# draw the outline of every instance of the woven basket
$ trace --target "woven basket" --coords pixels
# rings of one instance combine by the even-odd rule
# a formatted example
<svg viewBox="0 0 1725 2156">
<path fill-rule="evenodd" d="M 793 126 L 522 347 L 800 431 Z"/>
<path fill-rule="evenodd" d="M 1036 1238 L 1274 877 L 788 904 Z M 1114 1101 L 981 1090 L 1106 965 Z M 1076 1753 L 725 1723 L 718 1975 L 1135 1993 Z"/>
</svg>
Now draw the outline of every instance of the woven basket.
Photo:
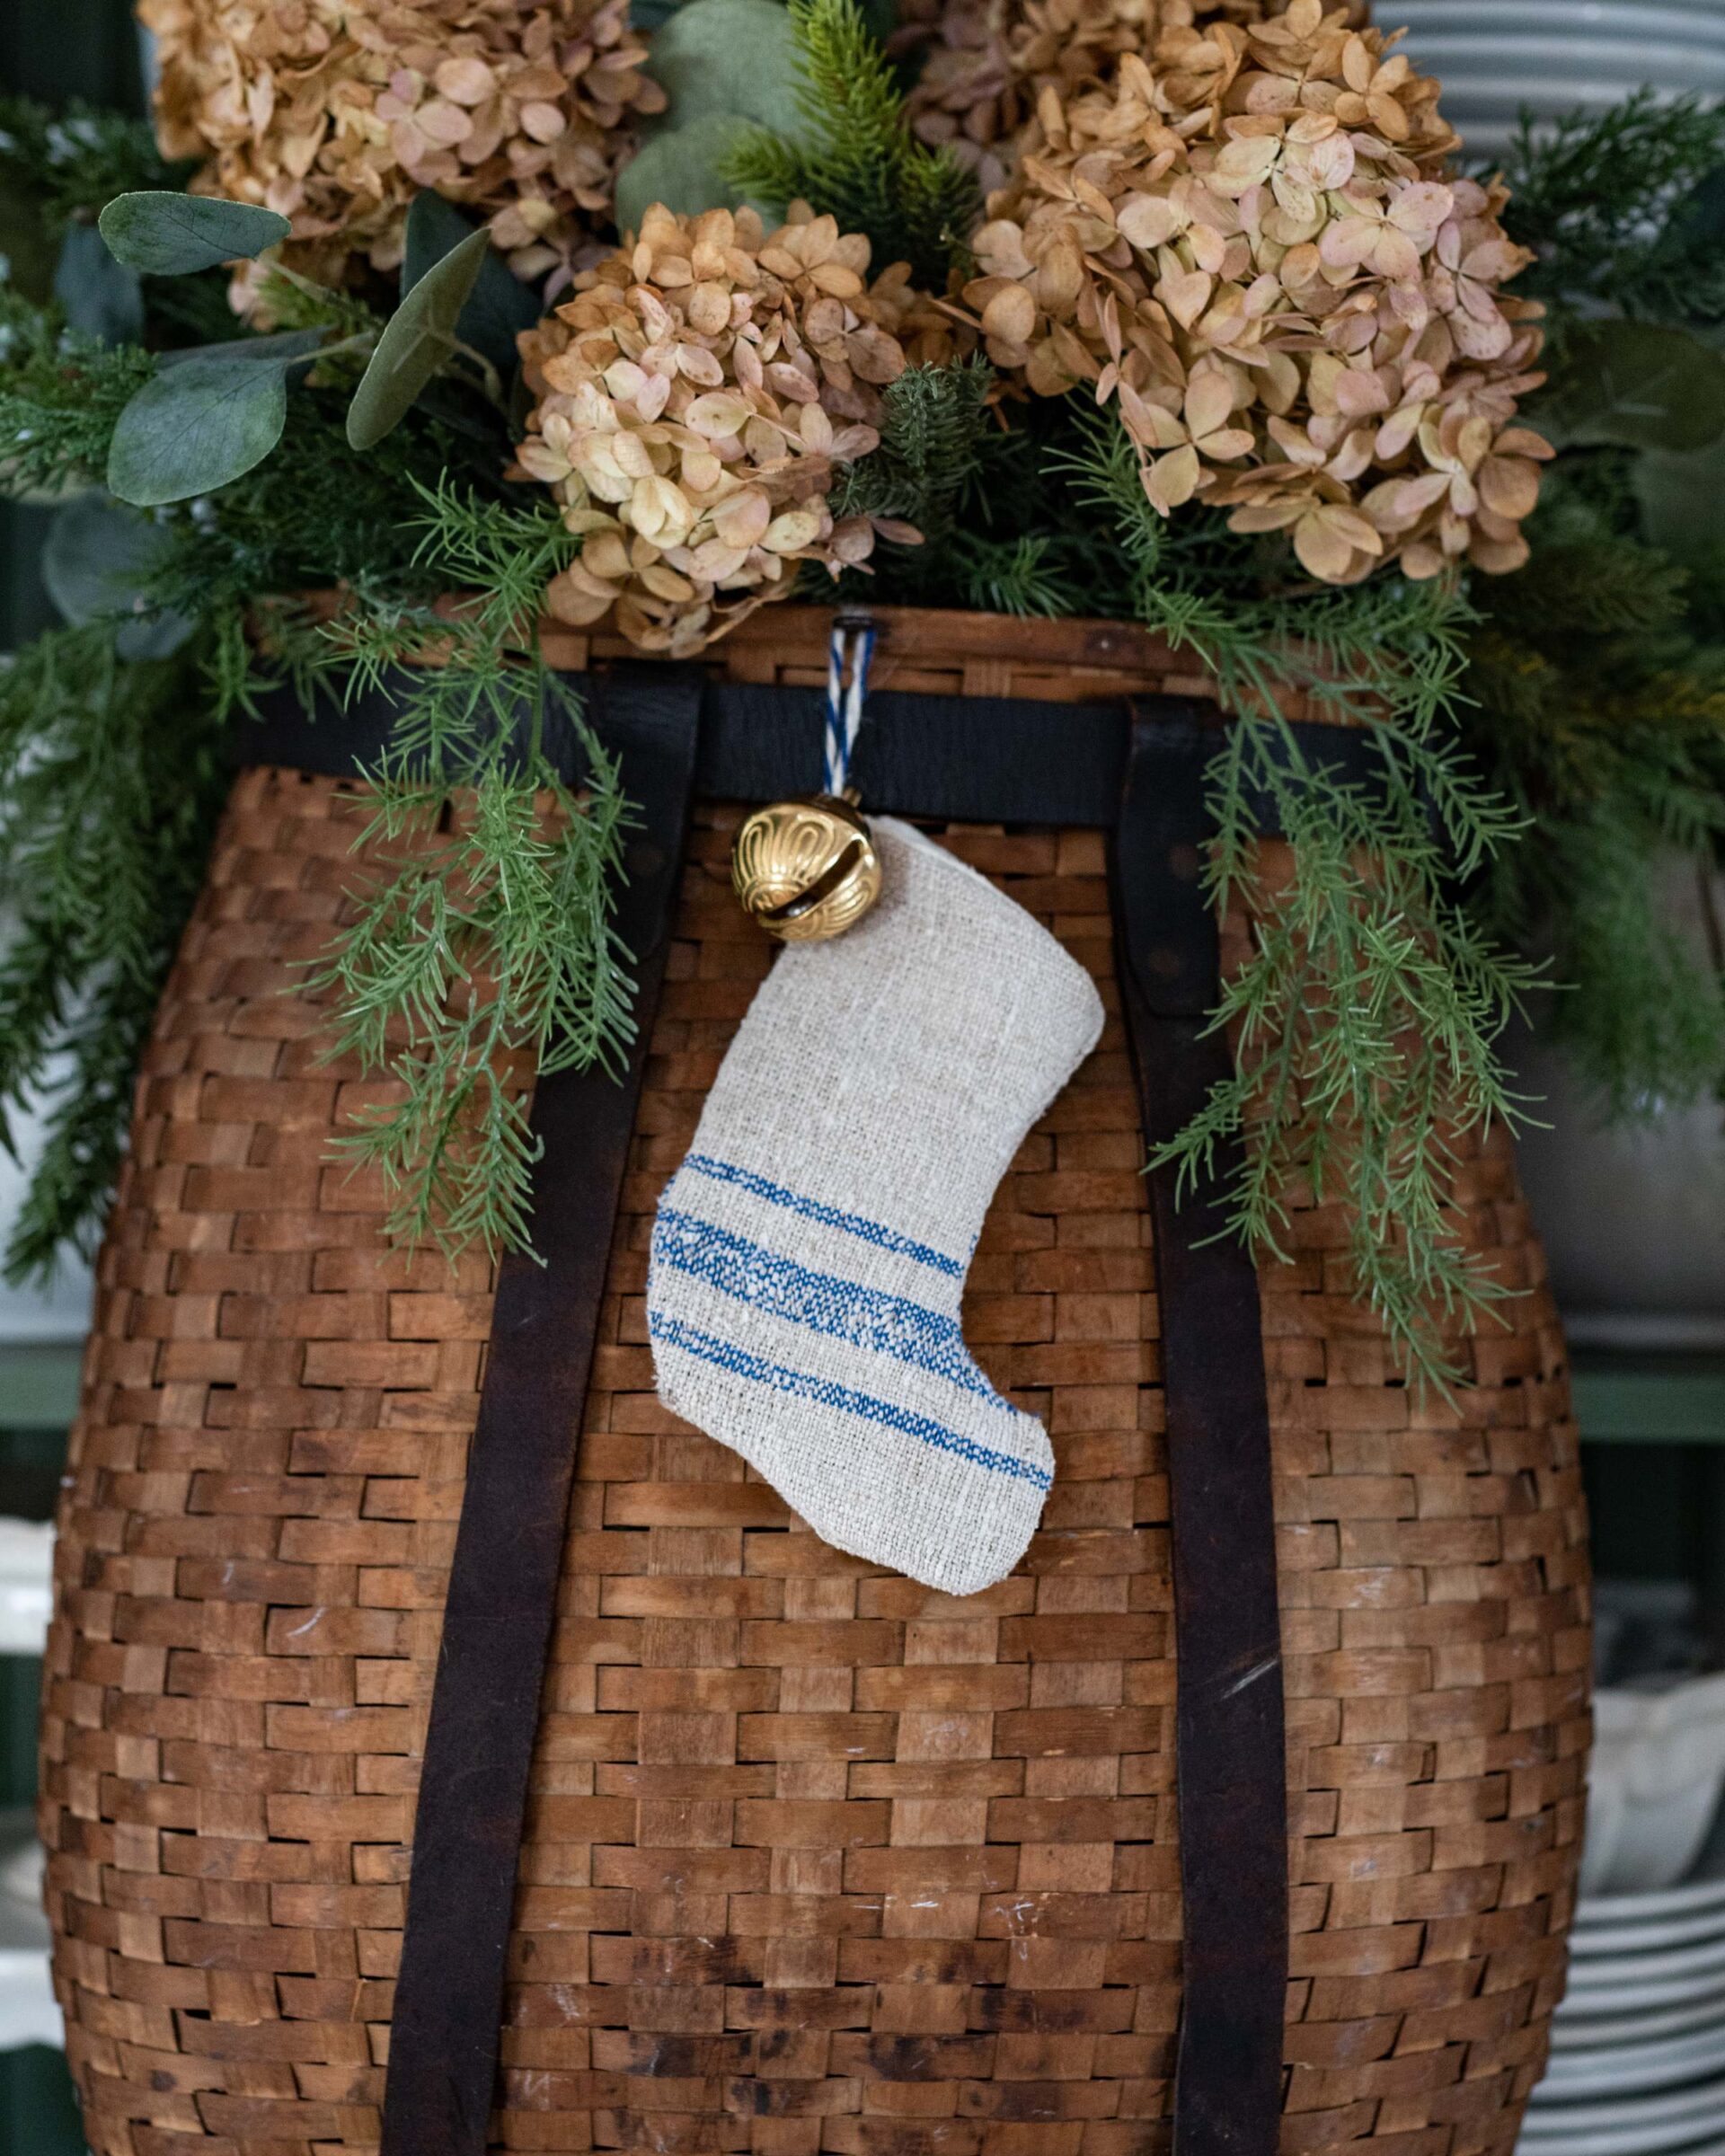
<svg viewBox="0 0 1725 2156">
<path fill-rule="evenodd" d="M 1048 1424 L 1059 1467 L 1041 1531 L 1013 1578 L 960 1603 L 827 1549 L 735 1455 L 676 1420 L 655 1400 L 642 1305 L 652 1209 L 771 953 L 728 892 L 732 808 L 700 808 L 602 1311 L 519 1877 L 493 2149 L 756 2152 L 776 2156 L 1130 2156 L 1163 2148 L 1181 1974 L 1167 1493 L 1143 1144 L 1119 1029 L 1101 838 L 1092 831 L 949 827 L 935 834 L 1040 918 L 1094 974 L 1111 1013 L 1101 1047 L 1020 1153 L 990 1214 L 965 1299 L 965 1333 L 995 1383 Z M 489 1268 L 391 1250 L 377 1188 L 328 1164 L 330 1139 L 365 1089 L 316 1056 L 317 1012 L 292 991 L 342 911 L 356 786 L 271 767 L 241 775 L 144 1063 L 130 1160 L 99 1268 L 100 1294 L 59 1524 L 58 1601 L 45 1681 L 42 1817 L 69 2055 L 95 2156 L 325 2156 L 375 2148 L 425 1715 L 491 1316 Z M 1344 1222 L 1330 1208 L 1296 1215 L 1295 1262 L 1261 1278 L 1275 1454 L 1292 1834 L 1284 2148 L 1451 2156 L 1510 2150 L 1560 1992 L 1581 1820 L 1588 1653 L 1584 1518 L 1561 1339 L 1505 1139 L 1466 1143 L 1456 1184 L 1465 1236 L 1523 1295 L 1467 1350 L 1478 1383 L 1451 1407 L 1411 1392 L 1348 1292 Z M 895 687 L 1070 698 L 1203 685 L 1130 629 L 894 616 L 880 676 Z M 782 608 L 738 632 L 721 658 L 742 679 L 820 680 L 827 616 Z M 602 662 L 606 649 L 570 638 L 559 664 Z"/>
</svg>

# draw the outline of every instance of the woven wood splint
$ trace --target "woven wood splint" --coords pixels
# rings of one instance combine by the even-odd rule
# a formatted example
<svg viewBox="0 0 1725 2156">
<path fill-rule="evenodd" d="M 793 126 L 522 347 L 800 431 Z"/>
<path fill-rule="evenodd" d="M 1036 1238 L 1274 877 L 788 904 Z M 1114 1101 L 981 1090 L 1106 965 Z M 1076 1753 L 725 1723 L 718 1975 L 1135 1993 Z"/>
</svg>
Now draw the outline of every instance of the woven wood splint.
<svg viewBox="0 0 1725 2156">
<path fill-rule="evenodd" d="M 1040 918 L 1095 975 L 1111 1013 L 1100 1049 L 1024 1147 L 989 1216 L 965 1303 L 966 1334 L 992 1380 L 1048 1425 L 1059 1470 L 1042 1529 L 1017 1576 L 960 1603 L 827 1550 L 733 1454 L 674 1420 L 655 1401 L 642 1303 L 651 1212 L 770 953 L 730 897 L 725 860 L 735 809 L 700 810 L 603 1303 L 521 1866 L 493 2149 L 757 2152 L 765 2156 L 1130 2156 L 1163 2148 L 1181 1969 L 1163 1411 L 1141 1133 L 1119 1027 L 1100 833 L 951 826 L 936 834 Z M 241 776 L 143 1068 L 132 1157 L 100 1266 L 101 1294 L 60 1524 L 59 1598 L 45 1683 L 42 1813 L 69 2054 L 95 2156 L 325 2156 L 375 2148 L 427 1701 L 491 1320 L 489 1268 L 388 1250 L 378 1188 L 329 1163 L 330 1139 L 368 1089 L 323 1064 L 293 968 L 322 949 L 352 881 L 353 784 L 275 767 Z M 1561 1984 L 1580 1825 L 1588 1650 L 1584 1523 L 1561 1337 L 1505 1141 L 1467 1146 L 1457 1188 L 1468 1238 L 1524 1295 L 1468 1349 L 1479 1383 L 1451 1406 L 1411 1393 L 1348 1293 L 1344 1221 L 1329 1208 L 1296 1216 L 1296 1261 L 1261 1278 L 1276 1470 L 1291 1819 L 1285 2148 L 1455 2156 L 1510 2150 Z M 1069 697 L 1168 685 L 1167 661 L 1129 631 L 965 623 L 970 653 L 934 624 L 945 689 Z M 823 626 L 781 611 L 732 640 L 724 664 L 818 680 Z M 889 641 L 904 687 L 922 687 L 909 623 Z"/>
</svg>

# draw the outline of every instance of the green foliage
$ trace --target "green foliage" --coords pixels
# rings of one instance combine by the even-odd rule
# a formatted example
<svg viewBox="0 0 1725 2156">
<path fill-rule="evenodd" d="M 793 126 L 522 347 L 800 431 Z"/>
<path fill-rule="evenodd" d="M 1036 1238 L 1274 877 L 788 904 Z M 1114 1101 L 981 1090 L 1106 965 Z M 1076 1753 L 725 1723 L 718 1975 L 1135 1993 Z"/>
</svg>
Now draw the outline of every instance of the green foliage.
<svg viewBox="0 0 1725 2156">
<path fill-rule="evenodd" d="M 322 332 L 312 331 L 251 340 L 191 355 L 157 370 L 120 412 L 111 439 L 105 476 L 108 487 L 119 499 L 146 508 L 208 495 L 248 473 L 273 452 L 287 425 L 288 376 L 305 365 L 322 343 Z"/>
<path fill-rule="evenodd" d="M 1054 618 L 1080 613 L 1084 597 L 1070 571 L 1062 566 L 1057 543 L 1045 534 L 1027 533 L 1015 539 L 990 539 L 960 532 L 953 540 L 954 564 L 965 605 L 971 609 L 1031 618 Z"/>
<path fill-rule="evenodd" d="M 494 247 L 484 249 L 472 292 L 456 317 L 453 334 L 507 381 L 518 366 L 518 336 L 540 320 L 543 304 L 537 290 L 516 278 Z M 429 189 L 420 190 L 409 208 L 400 286 L 404 297 L 466 241 L 474 228 L 468 216 Z"/>
<path fill-rule="evenodd" d="M 546 667 L 522 624 L 536 622 L 544 585 L 573 550 L 554 508 L 486 503 L 447 483 L 425 494 L 419 563 L 442 588 L 473 589 L 475 601 L 452 623 L 421 607 L 377 604 L 336 626 L 315 668 L 353 693 L 385 694 L 396 706 L 391 742 L 372 779 L 376 807 L 359 844 L 377 850 L 381 864 L 308 985 L 334 997 L 332 1053 L 354 1055 L 389 1084 L 341 1144 L 349 1159 L 379 1171 L 391 1197 L 391 1233 L 454 1252 L 477 1241 L 491 1250 L 526 1245 L 535 1151 L 524 1097 L 524 1070 L 615 1069 L 633 1036 L 632 981 L 611 918 L 630 813 L 615 764 L 587 725 L 575 691 Z M 587 785 L 579 796 L 562 777 L 548 746 L 553 729 L 579 741 L 587 759 Z M 435 638 L 447 662 L 432 668 L 411 663 Z"/>
<path fill-rule="evenodd" d="M 1517 290 L 1568 310 L 1670 323 L 1717 321 L 1725 316 L 1725 211 L 1718 176 L 1725 167 L 1725 107 L 1696 96 L 1670 102 L 1646 89 L 1605 111 L 1579 112 L 1553 122 L 1524 120 L 1502 168 L 1512 195 L 1504 220 L 1513 237 L 1540 257 L 1517 282 Z"/>
<path fill-rule="evenodd" d="M 473 293 L 491 245 L 489 232 L 474 231 L 430 264 L 411 287 L 378 338 L 349 408 L 347 436 L 354 449 L 369 450 L 393 431 L 458 350 L 457 324 Z"/>
<path fill-rule="evenodd" d="M 1481 766 L 1532 824 L 1527 842 L 1500 858 L 1476 897 L 1476 911 L 1496 934 L 1551 950 L 1558 975 L 1572 987 L 1551 1004 L 1545 1021 L 1614 1114 L 1631 1117 L 1660 1103 L 1694 1101 L 1725 1087 L 1725 986 L 1717 953 L 1686 941 L 1672 923 L 1671 886 L 1691 879 L 1706 888 L 1725 831 L 1725 555 L 1686 570 L 1641 538 L 1632 482 L 1637 460 L 1612 452 L 1563 459 L 1533 525 L 1534 560 L 1518 577 L 1481 585 L 1485 621 L 1471 644 L 1465 729 Z"/>
<path fill-rule="evenodd" d="M 5 1272 L 14 1281 L 47 1275 L 62 1243 L 88 1248 L 100 1230 L 118 1164 L 136 1067 L 164 973 L 199 885 L 226 777 L 186 660 L 127 665 L 115 657 L 112 625 L 99 621 L 45 635 L 0 670 L 0 898 L 15 917 L 0 965 L 0 1142 L 13 1144 L 8 1118 L 45 1091 L 49 1105 L 47 1144 L 5 1251 Z"/>
<path fill-rule="evenodd" d="M 193 168 L 190 163 L 172 163 L 161 157 L 148 121 L 93 108 L 75 100 L 61 112 L 27 98 L 0 97 L 0 181 L 26 194 L 39 205 L 51 230 L 57 234 L 73 218 L 93 219 L 109 200 L 127 191 L 182 185 Z"/>
<path fill-rule="evenodd" d="M 743 198 L 729 176 L 737 147 L 750 137 L 755 124 L 735 113 L 708 113 L 650 136 L 618 175 L 615 211 L 620 232 L 637 233 L 648 210 L 658 203 L 679 216 L 692 216 L 716 207 L 737 207 Z"/>
<path fill-rule="evenodd" d="M 1479 875 L 1508 852 L 1521 827 L 1514 809 L 1481 778 L 1455 727 L 1470 610 L 1451 588 L 1387 580 L 1295 596 L 1231 593 L 1224 577 L 1193 578 L 1173 533 L 1146 505 L 1130 446 L 1116 425 L 1094 420 L 1080 462 L 1080 486 L 1134 568 L 1137 615 L 1214 674 L 1232 720 L 1209 772 L 1216 836 L 1205 875 L 1217 913 L 1242 903 L 1256 922 L 1251 955 L 1227 982 L 1212 1027 L 1235 1029 L 1235 1071 L 1154 1162 L 1177 1166 L 1184 1185 L 1208 1175 L 1224 1142 L 1244 1139 L 1244 1164 L 1227 1194 L 1231 1228 L 1260 1253 L 1287 1258 L 1292 1207 L 1304 1198 L 1346 1207 L 1354 1282 L 1414 1373 L 1442 1386 L 1455 1378 L 1445 1332 L 1457 1321 L 1471 1327 L 1504 1293 L 1455 1235 L 1452 1208 L 1453 1139 L 1494 1118 L 1513 1120 L 1516 1103 L 1493 1044 L 1535 976 L 1491 941 L 1458 898 L 1457 881 Z M 1288 690 L 1302 693 L 1322 715 L 1369 728 L 1377 769 L 1362 783 L 1319 760 L 1278 708 Z M 1257 844 L 1268 824 L 1287 838 L 1288 871 L 1272 880 L 1260 872 Z"/>
<path fill-rule="evenodd" d="M 908 521 L 922 534 L 926 548 L 938 550 L 950 543 L 957 531 L 962 507 L 982 471 L 982 439 L 990 422 L 986 402 L 994 384 L 994 371 L 981 356 L 951 364 L 910 367 L 883 390 L 880 449 L 845 472 L 835 508 L 836 516 L 864 514 Z"/>
<path fill-rule="evenodd" d="M 146 311 L 142 280 L 137 272 L 114 260 L 94 226 L 75 221 L 65 230 L 53 275 L 52 294 L 69 328 L 112 347 L 141 343 L 146 334 Z"/>
<path fill-rule="evenodd" d="M 151 605 L 146 588 L 172 548 L 172 538 L 156 521 L 93 490 L 62 506 L 54 517 L 40 561 L 43 585 L 65 620 L 75 624 L 103 618 L 119 621 L 114 643 L 119 658 L 131 659 L 172 657 L 195 632 L 196 622 L 186 614 L 164 612 Z"/>
<path fill-rule="evenodd" d="M 795 135 L 798 127 L 796 57 L 791 20 L 779 0 L 690 0 L 668 16 L 656 32 L 647 70 L 667 93 L 667 111 L 641 128 L 641 149 L 618 174 L 616 206 L 617 226 L 625 234 L 638 231 L 646 210 L 658 201 L 681 215 L 694 215 L 712 207 L 736 206 L 741 197 L 729 176 L 729 160 L 737 145 L 760 124 Z"/>
<path fill-rule="evenodd" d="M 101 235 L 116 260 L 145 274 L 176 277 L 257 256 L 290 235 L 291 223 L 279 214 L 253 205 L 158 189 L 143 189 L 119 193 L 102 208 L 98 222 Z"/>
<path fill-rule="evenodd" d="M 1688 456 L 1716 441 L 1725 430 L 1725 357 L 1684 329 L 1623 318 L 1575 323 L 1561 340 L 1552 356 L 1551 387 L 1539 407 L 1541 423 L 1551 438 L 1561 446 L 1619 446 Z"/>
<path fill-rule="evenodd" d="M 942 292 L 982 208 L 976 179 L 944 149 L 934 150 L 917 140 L 905 119 L 903 88 L 855 0 L 790 0 L 789 12 L 796 42 L 801 127 L 797 138 L 762 128 L 748 138 L 730 161 L 729 177 L 743 193 L 781 209 L 795 198 L 836 218 L 843 230 L 868 234 L 876 268 L 907 260 L 918 284 Z"/>
<path fill-rule="evenodd" d="M 1716 346 L 1725 311 L 1725 109 L 1693 99 L 1667 104 L 1647 93 L 1610 111 L 1522 133 L 1509 161 L 1511 232 L 1540 254 L 1524 283 L 1552 306 L 1552 389 L 1529 413 L 1566 445 L 1529 528 L 1534 560 L 1517 577 L 1482 582 L 1476 596 L 1486 617 L 1472 645 L 1465 728 L 1482 767 L 1532 822 L 1526 843 L 1499 859 L 1474 898 L 1491 932 L 1549 953 L 1569 992 L 1554 999 L 1544 1021 L 1611 1113 L 1627 1117 L 1725 1091 L 1725 976 L 1716 924 L 1697 939 L 1679 931 L 1671 897 L 1686 884 L 1702 896 L 1705 921 L 1725 834 L 1725 544 L 1719 536 L 1719 490 L 1725 482 L 1725 370 Z"/>
<path fill-rule="evenodd" d="M 37 490 L 54 491 L 95 482 L 105 467 L 114 428 L 127 403 L 155 376 L 155 358 L 134 348 L 111 349 L 87 336 L 61 329 L 54 314 L 0 287 L 0 488 L 13 495 Z"/>
</svg>

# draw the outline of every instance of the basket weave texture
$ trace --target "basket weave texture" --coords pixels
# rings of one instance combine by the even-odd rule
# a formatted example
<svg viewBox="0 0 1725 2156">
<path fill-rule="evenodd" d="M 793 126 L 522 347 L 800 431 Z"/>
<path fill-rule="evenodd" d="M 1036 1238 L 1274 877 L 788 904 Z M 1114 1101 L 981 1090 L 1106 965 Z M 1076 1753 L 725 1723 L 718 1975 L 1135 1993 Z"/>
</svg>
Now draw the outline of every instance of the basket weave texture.
<svg viewBox="0 0 1725 2156">
<path fill-rule="evenodd" d="M 1165 2148 L 1181 1984 L 1172 1622 L 1158 1332 L 1138 1118 L 1117 1009 L 1100 835 L 960 827 L 936 834 L 1044 921 L 1095 975 L 1111 1012 L 1100 1048 L 1022 1149 L 991 1211 L 965 1300 L 965 1333 L 994 1381 L 1049 1427 L 1058 1467 L 1042 1529 L 1014 1577 L 959 1602 L 828 1550 L 731 1454 L 673 1418 L 654 1398 L 643 1303 L 651 1211 L 770 954 L 728 893 L 729 810 L 699 813 L 601 1317 L 520 1875 L 493 2149 L 870 2156 L 1132 2156 Z M 45 1682 L 42 1813 L 68 2050 L 95 2156 L 328 2156 L 375 2148 L 425 1714 L 491 1315 L 489 1268 L 389 1250 L 379 1190 L 328 1162 L 330 1138 L 366 1090 L 319 1061 L 292 966 L 324 943 L 352 880 L 353 785 L 264 769 L 241 777 L 144 1065 L 131 1158 L 111 1231 L 60 1527 L 58 1604 Z M 1508 2152 L 1562 1982 L 1587 1746 L 1585 1530 L 1561 1337 L 1504 1139 L 1466 1145 L 1458 1184 L 1466 1235 L 1525 1295 L 1471 1349 L 1480 1383 L 1452 1406 L 1411 1393 L 1347 1292 L 1344 1221 L 1326 1208 L 1296 1215 L 1295 1262 L 1264 1274 L 1288 1714 L 1292 1938 L 1284 2149 Z"/>
</svg>

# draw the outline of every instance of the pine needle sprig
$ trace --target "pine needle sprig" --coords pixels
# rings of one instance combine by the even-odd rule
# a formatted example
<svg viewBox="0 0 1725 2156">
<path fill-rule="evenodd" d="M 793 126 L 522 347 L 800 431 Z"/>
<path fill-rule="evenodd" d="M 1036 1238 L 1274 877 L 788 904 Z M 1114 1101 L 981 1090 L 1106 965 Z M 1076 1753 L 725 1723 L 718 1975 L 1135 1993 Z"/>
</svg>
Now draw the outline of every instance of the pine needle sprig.
<svg viewBox="0 0 1725 2156">
<path fill-rule="evenodd" d="M 1073 616 L 1081 611 L 1084 596 L 1057 536 L 1030 532 L 1011 539 L 993 539 L 960 531 L 951 541 L 951 565 L 959 579 L 966 605 L 973 609 L 1029 618 L 1050 619 Z"/>
<path fill-rule="evenodd" d="M 906 119 L 904 92 L 891 63 L 855 0 L 789 0 L 798 60 L 801 128 L 795 140 L 762 128 L 745 137 L 728 160 L 726 177 L 742 194 L 780 211 L 797 199 L 836 218 L 843 231 L 864 233 L 871 242 L 875 268 L 907 260 L 916 283 L 941 293 L 982 208 L 977 180 L 946 149 L 933 149 L 916 137 Z"/>
<path fill-rule="evenodd" d="M 1669 101 L 1650 87 L 1611 107 L 1538 120 L 1525 113 L 1501 167 L 1512 194 L 1503 219 L 1513 239 L 1535 250 L 1537 261 L 1518 280 L 1517 290 L 1560 307 L 1667 322 L 1714 322 L 1725 315 L 1725 253 L 1719 242 L 1725 205 L 1725 106 L 1698 94 Z"/>
<path fill-rule="evenodd" d="M 834 499 L 835 516 L 865 515 L 907 520 L 922 534 L 924 548 L 941 550 L 957 532 L 962 508 L 980 474 L 995 373 L 980 354 L 942 365 L 911 366 L 882 389 L 879 449 L 843 469 Z"/>
<path fill-rule="evenodd" d="M 1296 1205 L 1338 1203 L 1347 1211 L 1352 1277 L 1411 1374 L 1446 1392 L 1460 1374 L 1450 1340 L 1491 1312 L 1506 1292 L 1465 1245 L 1453 1199 L 1456 1140 L 1493 1119 L 1515 1122 L 1519 1106 L 1494 1045 L 1537 974 L 1491 941 L 1455 894 L 1516 840 L 1523 820 L 1473 767 L 1454 723 L 1471 610 L 1453 589 L 1395 580 L 1310 595 L 1237 598 L 1209 577 L 1200 588 L 1146 502 L 1125 435 L 1101 420 L 1074 454 L 1075 483 L 1114 529 L 1136 572 L 1137 615 L 1211 672 L 1232 720 L 1208 775 L 1215 836 L 1204 875 L 1217 915 L 1243 910 L 1254 928 L 1248 957 L 1227 979 L 1210 1024 L 1234 1038 L 1234 1072 L 1150 1165 L 1174 1167 L 1182 1193 L 1212 1176 L 1222 1146 L 1243 1140 L 1243 1164 L 1225 1195 L 1228 1230 L 1263 1257 L 1287 1259 Z M 1289 690 L 1299 692 L 1330 717 L 1366 727 L 1377 755 L 1368 779 L 1349 778 L 1312 753 L 1280 711 Z M 1280 829 L 1286 872 L 1266 875 L 1261 844 L 1266 827 Z"/>
<path fill-rule="evenodd" d="M 100 481 L 114 428 L 127 402 L 155 373 L 156 358 L 134 346 L 110 347 L 62 325 L 55 310 L 36 305 L 0 282 L 0 491 L 14 496 L 36 490 L 52 494 Z"/>
<path fill-rule="evenodd" d="M 0 667 L 0 897 L 13 915 L 0 970 L 0 1141 L 13 1148 L 12 1117 L 45 1102 L 47 1136 L 4 1254 L 5 1275 L 14 1281 L 46 1278 L 62 1245 L 88 1250 L 101 1229 L 117 1170 L 137 1066 L 165 970 L 196 895 L 226 780 L 212 726 L 198 693 L 195 657 L 128 665 L 115 656 L 111 622 L 52 632 Z"/>
<path fill-rule="evenodd" d="M 194 162 L 164 159 L 148 120 L 93 107 L 75 99 L 59 110 L 27 97 L 0 96 L 0 180 L 33 198 L 57 229 L 75 217 L 93 219 L 112 198 L 127 190 L 181 188 L 194 169 Z"/>
<path fill-rule="evenodd" d="M 1477 917 L 1501 939 L 1547 950 L 1570 990 L 1550 1005 L 1545 1029 L 1609 1116 L 1633 1120 L 1725 1092 L 1725 967 L 1713 927 L 1718 863 L 1725 854 L 1725 647 L 1707 620 L 1725 581 L 1703 558 L 1683 568 L 1643 541 L 1620 452 L 1572 453 L 1559 463 L 1535 520 L 1534 560 L 1521 574 L 1481 589 L 1484 619 L 1471 641 L 1463 725 L 1479 767 L 1534 826 L 1527 843 L 1500 853 L 1471 897 Z"/>
<path fill-rule="evenodd" d="M 376 1172 L 389 1198 L 389 1232 L 412 1246 L 429 1241 L 451 1256 L 475 1243 L 491 1252 L 529 1247 L 532 1171 L 539 1152 L 528 1119 L 532 1074 L 620 1067 L 634 1035 L 632 963 L 615 928 L 615 897 L 633 816 L 616 762 L 590 729 L 573 686 L 545 666 L 535 636 L 544 586 L 574 545 L 555 514 L 480 499 L 446 480 L 422 490 L 416 564 L 444 588 L 474 595 L 453 614 L 427 605 L 363 600 L 328 632 L 316 671 L 343 695 L 384 694 L 395 705 L 390 739 L 370 780 L 372 811 L 355 844 L 372 868 L 333 943 L 309 972 L 307 988 L 330 1001 L 329 1050 L 385 1082 L 338 1146 L 352 1165 Z M 579 791 L 560 769 L 556 744 L 578 742 L 587 768 Z"/>
</svg>

